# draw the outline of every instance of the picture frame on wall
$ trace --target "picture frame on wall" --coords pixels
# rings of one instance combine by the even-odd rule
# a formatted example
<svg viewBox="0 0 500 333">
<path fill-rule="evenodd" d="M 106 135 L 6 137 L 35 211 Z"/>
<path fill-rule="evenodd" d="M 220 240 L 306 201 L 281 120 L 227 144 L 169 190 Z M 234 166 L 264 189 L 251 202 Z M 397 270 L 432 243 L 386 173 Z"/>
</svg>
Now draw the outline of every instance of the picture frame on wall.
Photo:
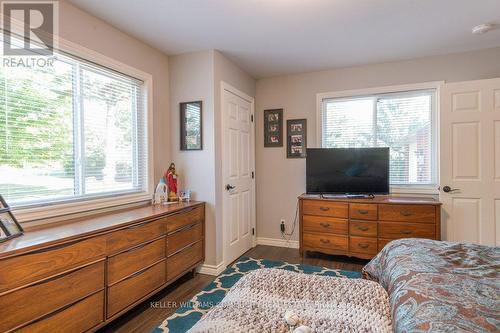
<svg viewBox="0 0 500 333">
<path fill-rule="evenodd" d="M 264 147 L 283 147 L 283 109 L 273 109 L 271 110 L 264 110 Z"/>
<path fill-rule="evenodd" d="M 180 150 L 184 151 L 201 150 L 203 149 L 202 129 L 202 101 L 194 101 L 192 102 L 186 102 L 180 103 Z"/>
<path fill-rule="evenodd" d="M 292 119 L 287 121 L 287 158 L 306 158 L 307 138 L 307 119 Z"/>
<path fill-rule="evenodd" d="M 22 235 L 24 231 L 20 224 L 9 209 L 2 209 L 0 212 L 0 243 L 8 240 Z"/>
</svg>

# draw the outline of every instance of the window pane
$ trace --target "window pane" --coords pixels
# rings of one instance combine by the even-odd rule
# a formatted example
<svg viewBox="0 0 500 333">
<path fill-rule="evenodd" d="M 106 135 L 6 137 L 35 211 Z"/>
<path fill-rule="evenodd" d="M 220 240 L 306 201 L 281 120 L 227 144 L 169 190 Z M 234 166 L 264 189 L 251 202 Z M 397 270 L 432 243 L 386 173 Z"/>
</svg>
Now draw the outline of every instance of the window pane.
<svg viewBox="0 0 500 333">
<path fill-rule="evenodd" d="M 55 61 L 53 67 L 40 68 L 14 67 L 0 67 L 0 192 L 9 204 L 59 198 L 73 195 L 74 187 L 73 146 L 72 83 L 72 65 L 61 61 Z"/>
<path fill-rule="evenodd" d="M 416 91 L 410 92 L 346 99 L 332 99 L 324 101 L 323 124 L 323 147 L 332 148 L 379 147 L 390 147 L 391 152 L 390 171 L 390 184 L 434 184 L 433 169 L 434 165 L 432 123 L 433 91 Z"/>
<path fill-rule="evenodd" d="M 133 138 L 133 121 L 136 117 L 136 109 L 133 102 L 135 91 L 130 83 L 124 82 L 100 73 L 83 69 L 82 74 L 82 112 L 84 116 L 84 126 L 85 148 L 84 152 L 85 170 L 84 194 L 134 189 L 133 176 L 134 146 L 136 142 Z"/>
<path fill-rule="evenodd" d="M 378 100 L 377 107 L 377 142 L 378 146 L 387 146 L 391 148 L 390 174 L 392 184 L 429 184 L 432 182 L 431 163 L 432 150 L 431 143 L 431 117 L 432 99 L 430 94 L 417 96 L 382 98 Z"/>
<path fill-rule="evenodd" d="M 324 147 L 333 148 L 339 148 L 356 147 L 360 148 L 367 147 L 372 147 L 374 143 L 374 135 L 373 131 L 374 125 L 374 121 L 373 98 L 367 99 L 340 100 L 335 102 L 328 102 L 324 113 L 323 128 L 323 139 Z"/>
<path fill-rule="evenodd" d="M 146 114 L 142 94 L 143 82 L 112 70 L 64 53 L 56 53 L 52 66 L 41 67 L 33 66 L 0 67 L 0 193 L 10 205 L 17 207 L 58 201 L 77 200 L 104 195 L 124 193 L 147 193 L 147 165 Z"/>
</svg>

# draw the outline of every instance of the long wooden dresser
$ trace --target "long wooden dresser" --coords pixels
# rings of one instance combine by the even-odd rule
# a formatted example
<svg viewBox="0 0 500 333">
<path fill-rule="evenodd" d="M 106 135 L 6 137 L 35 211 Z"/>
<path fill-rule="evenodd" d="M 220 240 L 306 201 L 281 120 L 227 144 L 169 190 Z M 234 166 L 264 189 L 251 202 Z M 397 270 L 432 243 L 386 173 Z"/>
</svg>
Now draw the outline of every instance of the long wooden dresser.
<svg viewBox="0 0 500 333">
<path fill-rule="evenodd" d="M 205 204 L 200 202 L 155 206 L 147 206 L 93 216 L 28 231 L 23 236 L 0 244 L 0 332 L 80 332 L 95 331 L 162 289 L 203 262 L 205 257 Z"/>
<path fill-rule="evenodd" d="M 413 198 L 407 197 L 377 196 L 372 199 L 350 199 L 340 196 L 333 199 L 325 199 L 319 195 L 301 195 L 299 199 L 300 223 L 300 254 L 304 255 L 305 251 L 313 251 L 336 255 L 344 255 L 366 259 L 372 258 L 391 240 L 402 238 L 425 238 L 441 240 L 440 210 L 441 203 L 431 198 Z"/>
</svg>

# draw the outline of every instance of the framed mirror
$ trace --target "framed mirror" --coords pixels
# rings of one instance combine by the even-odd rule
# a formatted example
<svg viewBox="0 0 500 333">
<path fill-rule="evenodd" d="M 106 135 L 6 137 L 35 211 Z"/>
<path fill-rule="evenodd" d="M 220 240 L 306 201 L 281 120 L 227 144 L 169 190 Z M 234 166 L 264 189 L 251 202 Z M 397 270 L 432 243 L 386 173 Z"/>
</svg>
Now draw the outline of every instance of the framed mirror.
<svg viewBox="0 0 500 333">
<path fill-rule="evenodd" d="M 180 103 L 180 123 L 181 127 L 180 134 L 180 149 L 189 151 L 190 150 L 202 150 L 202 101 L 195 101 L 193 102 L 188 102 Z"/>
</svg>

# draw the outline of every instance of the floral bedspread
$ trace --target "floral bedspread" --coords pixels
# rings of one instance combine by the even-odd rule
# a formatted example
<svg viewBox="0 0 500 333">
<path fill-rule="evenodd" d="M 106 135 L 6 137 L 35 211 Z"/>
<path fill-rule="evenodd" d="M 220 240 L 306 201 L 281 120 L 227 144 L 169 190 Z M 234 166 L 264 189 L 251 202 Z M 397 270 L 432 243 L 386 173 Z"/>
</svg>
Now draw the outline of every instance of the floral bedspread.
<svg viewBox="0 0 500 333">
<path fill-rule="evenodd" d="M 379 282 L 389 293 L 394 332 L 500 332 L 500 247 L 491 247 L 472 244 L 436 241 L 421 239 L 401 239 L 390 243 L 371 261 L 363 268 L 363 277 Z"/>
</svg>

